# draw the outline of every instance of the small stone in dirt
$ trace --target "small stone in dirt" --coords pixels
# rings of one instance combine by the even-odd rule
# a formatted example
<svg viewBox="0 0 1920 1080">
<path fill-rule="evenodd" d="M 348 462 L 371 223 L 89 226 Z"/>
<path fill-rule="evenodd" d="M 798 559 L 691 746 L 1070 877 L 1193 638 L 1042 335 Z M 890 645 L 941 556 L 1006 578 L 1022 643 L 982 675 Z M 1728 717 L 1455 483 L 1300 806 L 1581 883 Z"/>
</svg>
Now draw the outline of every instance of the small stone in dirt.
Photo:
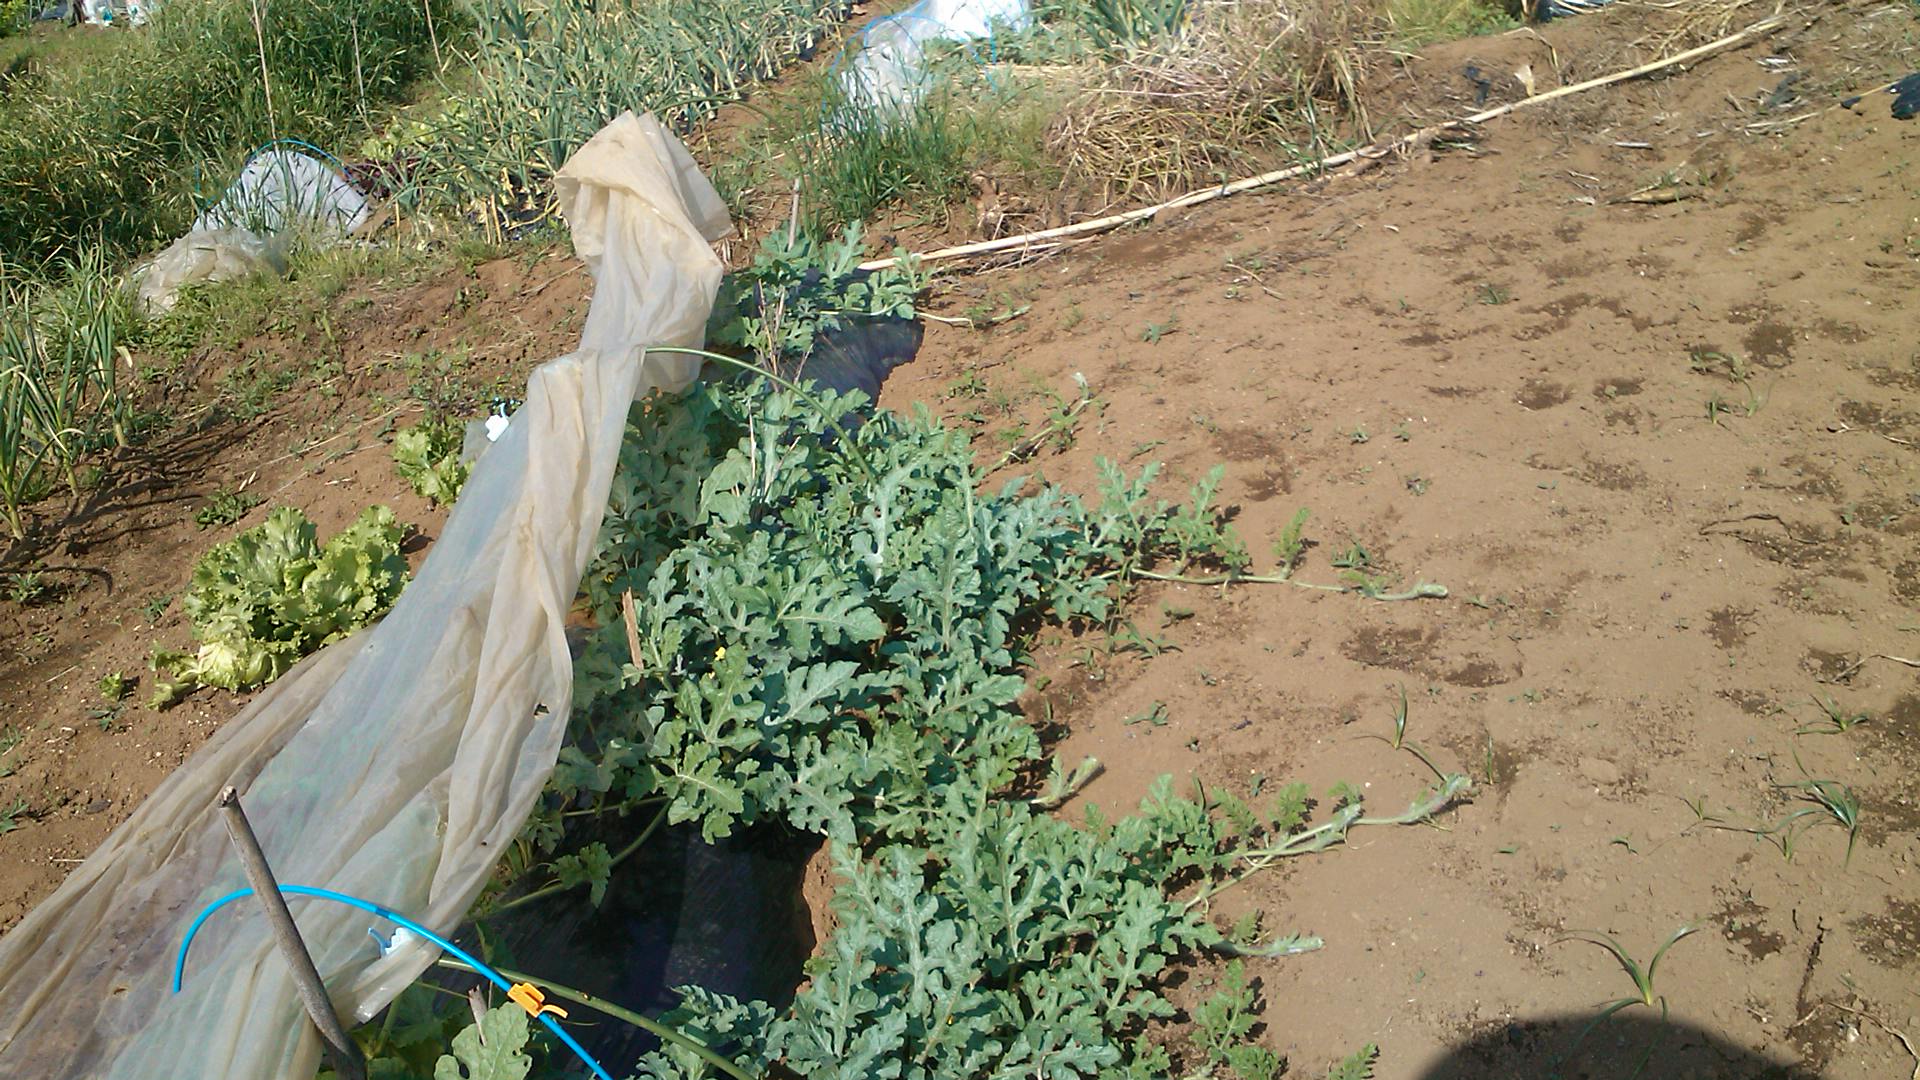
<svg viewBox="0 0 1920 1080">
<path fill-rule="evenodd" d="M 1623 774 L 1618 766 L 1602 759 L 1591 757 L 1581 757 L 1576 765 L 1581 775 L 1597 785 L 1611 785 L 1619 782 Z"/>
</svg>

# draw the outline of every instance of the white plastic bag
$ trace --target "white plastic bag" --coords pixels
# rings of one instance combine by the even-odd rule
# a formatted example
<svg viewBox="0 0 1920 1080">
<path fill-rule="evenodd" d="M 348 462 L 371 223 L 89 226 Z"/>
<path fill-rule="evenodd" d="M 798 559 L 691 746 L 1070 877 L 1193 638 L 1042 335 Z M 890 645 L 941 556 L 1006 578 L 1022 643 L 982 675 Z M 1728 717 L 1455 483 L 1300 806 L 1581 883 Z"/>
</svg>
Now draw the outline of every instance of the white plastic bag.
<svg viewBox="0 0 1920 1080">
<path fill-rule="evenodd" d="M 184 285 L 197 282 L 219 282 L 257 275 L 284 276 L 288 270 L 284 246 L 241 227 L 190 231 L 150 261 L 135 269 L 130 278 L 138 305 L 148 314 L 172 310 Z"/>
<path fill-rule="evenodd" d="M 884 120 L 917 103 L 928 91 L 925 52 L 929 43 L 941 40 L 965 42 L 990 38 L 996 27 L 1021 30 L 1032 21 L 1027 0 L 924 0 L 900 13 L 874 19 L 858 34 L 861 48 L 841 77 L 845 99 L 863 121 Z"/>
<path fill-rule="evenodd" d="M 150 796 L 67 881 L 0 942 L 0 1076 L 43 1080 L 303 1080 L 315 1073 L 320 1047 L 254 901 L 226 906 L 201 930 L 181 994 L 169 994 L 170 965 L 187 923 L 206 902 L 244 884 L 213 802 L 223 784 L 236 784 L 267 856 L 283 883 L 329 887 L 387 905 L 445 933 L 456 927 L 524 822 L 554 765 L 570 709 L 571 665 L 562 626 L 597 535 L 632 400 L 652 387 L 683 388 L 698 370 L 693 356 L 642 356 L 645 345 L 698 346 L 723 269 L 708 243 L 729 231 L 724 207 L 681 145 L 652 118 L 622 115 L 579 150 L 556 179 L 563 211 L 597 284 L 579 349 L 534 371 L 521 410 L 475 469 L 420 574 L 381 624 L 317 653 L 277 681 Z M 338 1009 L 364 1022 L 430 965 L 434 952 L 417 939 L 379 954 L 364 912 L 295 898 L 293 913 Z"/>
<path fill-rule="evenodd" d="M 254 155 L 220 200 L 195 220 L 194 231 L 236 227 L 273 235 L 295 227 L 348 236 L 366 222 L 372 213 L 365 196 L 327 163 L 309 155 L 283 149 L 270 149 Z"/>
</svg>

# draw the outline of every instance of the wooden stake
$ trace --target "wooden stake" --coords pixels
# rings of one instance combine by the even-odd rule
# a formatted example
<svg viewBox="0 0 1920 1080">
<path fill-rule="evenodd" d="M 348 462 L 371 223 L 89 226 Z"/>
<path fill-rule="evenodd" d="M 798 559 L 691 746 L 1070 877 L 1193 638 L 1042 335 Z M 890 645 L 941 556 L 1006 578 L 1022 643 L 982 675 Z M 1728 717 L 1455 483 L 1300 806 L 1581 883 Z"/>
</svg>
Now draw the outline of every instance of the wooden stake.
<svg viewBox="0 0 1920 1080">
<path fill-rule="evenodd" d="M 1775 14 L 1733 35 L 1632 69 L 1556 89 L 1426 129 L 1383 144 L 1333 155 L 1314 163 L 1296 166 L 1189 193 L 1167 202 L 1085 222 L 994 240 L 950 247 L 911 256 L 917 262 L 945 261 L 1026 248 L 1061 238 L 1108 231 L 1155 216 L 1164 211 L 1189 207 L 1366 159 L 1376 159 L 1431 139 L 1437 134 L 1477 125 L 1513 112 L 1586 91 L 1637 78 L 1712 55 L 1770 33 L 1787 24 L 1786 16 Z M 860 263 L 860 270 L 888 269 L 898 262 L 894 257 Z"/>
<path fill-rule="evenodd" d="M 217 801 L 248 881 L 265 911 L 278 949 L 288 962 L 302 1003 L 321 1035 L 326 1058 L 340 1080 L 366 1080 L 366 1068 L 363 1056 L 334 1011 L 314 962 L 306 949 L 270 867 L 239 802 L 236 789 L 230 785 L 220 792 Z"/>
</svg>

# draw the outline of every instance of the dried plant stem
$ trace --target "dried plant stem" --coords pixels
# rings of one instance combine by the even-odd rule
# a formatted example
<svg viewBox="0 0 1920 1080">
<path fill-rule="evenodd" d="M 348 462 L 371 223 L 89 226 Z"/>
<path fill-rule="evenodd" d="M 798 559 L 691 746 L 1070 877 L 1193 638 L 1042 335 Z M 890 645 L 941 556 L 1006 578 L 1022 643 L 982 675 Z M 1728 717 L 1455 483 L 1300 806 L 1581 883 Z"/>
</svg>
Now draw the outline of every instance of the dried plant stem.
<svg viewBox="0 0 1920 1080">
<path fill-rule="evenodd" d="M 1370 147 L 1340 153 L 1322 159 L 1190 193 L 1162 203 L 1080 223 L 1000 239 L 950 247 L 910 256 L 918 262 L 948 261 L 1022 249 L 1062 238 L 1104 232 L 1154 217 L 1165 211 L 1182 209 L 1363 160 L 1375 160 L 1432 140 L 1436 134 L 1479 125 L 1522 109 L 1642 77 L 1710 56 L 1766 35 L 1786 25 L 1786 16 L 1775 14 L 1729 36 L 1644 65 L 1528 97 Z M 894 267 L 897 258 L 884 258 L 861 263 L 863 271 Z"/>
</svg>

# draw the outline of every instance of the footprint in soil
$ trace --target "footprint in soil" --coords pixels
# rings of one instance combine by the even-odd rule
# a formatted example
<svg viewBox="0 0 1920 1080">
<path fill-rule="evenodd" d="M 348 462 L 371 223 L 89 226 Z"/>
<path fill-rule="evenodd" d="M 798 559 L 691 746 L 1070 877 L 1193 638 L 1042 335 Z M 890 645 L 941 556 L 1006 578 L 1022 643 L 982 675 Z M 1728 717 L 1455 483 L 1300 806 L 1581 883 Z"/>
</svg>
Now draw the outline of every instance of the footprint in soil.
<svg viewBox="0 0 1920 1080">
<path fill-rule="evenodd" d="M 1709 1077 L 1748 1080 L 1817 1080 L 1817 1075 L 1799 1066 L 1745 1049 L 1701 1028 L 1676 1021 L 1662 1022 L 1657 1016 L 1624 1013 L 1587 1031 L 1594 1018 L 1592 1014 L 1503 1022 L 1481 1027 L 1424 1073 L 1418 1080 L 1483 1080 L 1558 1077 L 1564 1080 L 1589 1080 L 1633 1076 L 1646 1080 L 1696 1080 Z"/>
</svg>

